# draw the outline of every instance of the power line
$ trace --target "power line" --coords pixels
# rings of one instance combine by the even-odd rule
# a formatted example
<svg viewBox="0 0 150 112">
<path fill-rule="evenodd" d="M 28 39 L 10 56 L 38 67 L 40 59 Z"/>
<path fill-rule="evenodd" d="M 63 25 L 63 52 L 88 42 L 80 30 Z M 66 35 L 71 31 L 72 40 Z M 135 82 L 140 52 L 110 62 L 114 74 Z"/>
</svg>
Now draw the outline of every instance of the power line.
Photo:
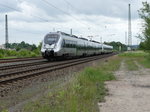
<svg viewBox="0 0 150 112">
<path fill-rule="evenodd" d="M 21 11 L 15 8 L 8 6 L 4 4 L 0 4 L 0 5 L 9 9 L 11 9 L 21 13 Z M 40 20 L 45 21 L 43 22 L 48 22 L 48 20 L 42 18 L 36 15 L 29 15 L 31 16 L 35 18 L 35 17 L 39 19 Z"/>
<path fill-rule="evenodd" d="M 72 6 L 72 2 L 71 4 L 68 0 L 62 0 L 69 5 L 77 11 L 81 11 L 73 5 Z M 94 26 L 93 28 L 95 29 Z M 88 26 L 89 28 L 89 25 Z M 96 30 L 97 30 L 97 29 L 96 28 Z"/>
<path fill-rule="evenodd" d="M 78 9 L 71 4 L 71 3 L 66 0 L 62 0 L 73 8 L 77 10 L 78 11 L 80 9 Z"/>
<path fill-rule="evenodd" d="M 71 13 L 66 12 L 63 10 L 57 7 L 51 3 L 45 0 L 41 0 L 44 2 L 51 7 L 52 7 L 67 15 L 71 17 L 75 20 L 82 24 L 85 24 L 83 25 L 88 26 L 84 23 L 81 23 L 80 20 L 70 14 Z"/>
<path fill-rule="evenodd" d="M 0 6 L 2 6 L 6 8 L 14 10 L 21 13 L 21 11 L 15 8 L 8 6 L 4 4 L 0 4 Z M 48 22 L 48 20 L 42 18 L 36 15 L 29 15 L 35 18 L 37 18 L 41 20 L 41 21 Z M 15 29 L 15 31 L 23 32 L 27 32 L 25 31 L 23 31 L 19 29 Z M 33 34 L 33 33 L 32 32 L 32 34 Z M 35 34 L 35 33 L 34 32 L 34 34 Z"/>
<path fill-rule="evenodd" d="M 50 22 L 50 20 L 46 19 L 36 15 L 31 14 L 30 16 L 35 17 L 33 18 L 38 18 L 40 20 L 46 22 Z M 21 11 L 17 9 L 4 4 L 0 4 L 0 6 L 10 9 L 12 9 L 20 13 L 21 13 Z M 19 30 L 18 29 L 18 31 L 19 31 Z"/>
<path fill-rule="evenodd" d="M 69 5 L 77 11 L 78 11 L 80 10 L 71 4 L 73 3 L 71 3 L 67 0 L 63 0 L 65 3 Z M 97 28 L 93 27 L 91 28 L 93 28 L 98 31 Z M 89 27 L 89 24 L 87 24 L 85 25 Z"/>
<path fill-rule="evenodd" d="M 71 17 L 75 20 L 82 24 L 85 24 L 83 25 L 87 26 L 87 24 L 80 22 L 80 20 L 70 14 L 71 13 L 66 12 L 59 8 L 49 2 L 45 0 L 41 0 L 44 2 L 48 5 L 60 11 L 65 14 L 70 16 Z M 16 11 L 21 13 L 21 11 L 17 9 L 4 4 L 0 4 L 0 5 L 9 9 L 12 9 Z M 31 16 L 35 18 L 35 17 L 42 21 L 47 22 L 48 22 L 50 21 L 46 19 L 38 16 L 36 15 L 32 15 L 34 14 L 30 15 Z M 70 4 L 69 1 L 68 3 Z M 67 2 L 67 1 L 66 0 L 66 2 Z M 89 26 L 89 25 L 88 24 L 88 26 Z"/>
<path fill-rule="evenodd" d="M 31 15 L 31 16 L 39 19 L 45 22 L 50 22 L 48 21 L 50 20 L 44 19 L 36 15 Z"/>
<path fill-rule="evenodd" d="M 46 0 L 41 0 L 44 2 L 51 7 L 52 7 L 67 15 L 71 17 L 72 18 L 85 26 L 86 28 L 91 27 L 93 29 L 97 30 L 98 32 L 98 29 L 88 24 L 86 24 L 80 21 L 80 20 L 69 13 L 57 7 L 48 1 Z M 72 4 L 68 2 L 69 4 L 74 7 L 73 5 L 71 5 Z M 66 0 L 66 2 L 67 2 L 67 1 Z"/>
<path fill-rule="evenodd" d="M 52 7 L 67 15 L 71 17 L 72 18 L 85 26 L 86 26 L 86 28 L 90 27 L 90 25 L 88 24 L 86 24 L 80 21 L 80 20 L 69 13 L 57 7 L 49 2 L 45 0 L 41 0 L 44 2 L 51 7 Z M 34 14 L 30 15 L 31 16 L 35 18 L 41 19 L 40 20 L 45 22 L 49 22 L 49 20 L 38 16 L 36 15 L 32 15 Z M 16 11 L 21 13 L 21 11 L 15 8 L 13 8 L 9 6 L 2 4 L 0 4 L 0 5 L 9 9 L 12 9 Z M 71 6 L 74 6 L 72 5 L 71 5 L 72 4 L 68 2 Z M 68 1 L 64 0 L 66 1 L 66 2 Z M 93 28 L 94 28 L 94 27 L 93 26 Z M 97 29 L 96 28 L 96 30 L 97 30 Z"/>
<path fill-rule="evenodd" d="M 64 13 L 68 15 L 70 15 L 70 14 L 57 7 L 49 2 L 45 0 L 41 0 L 44 2 L 48 5 Z"/>
<path fill-rule="evenodd" d="M 20 10 L 13 8 L 4 4 L 0 4 L 0 5 L 9 9 L 16 10 L 14 11 L 20 12 Z"/>
</svg>

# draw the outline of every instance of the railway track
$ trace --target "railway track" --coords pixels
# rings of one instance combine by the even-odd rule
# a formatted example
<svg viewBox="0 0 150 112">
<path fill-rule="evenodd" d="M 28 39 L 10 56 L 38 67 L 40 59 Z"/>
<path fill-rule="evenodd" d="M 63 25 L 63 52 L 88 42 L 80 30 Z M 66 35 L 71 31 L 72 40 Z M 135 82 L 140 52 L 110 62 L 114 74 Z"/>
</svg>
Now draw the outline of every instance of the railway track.
<svg viewBox="0 0 150 112">
<path fill-rule="evenodd" d="M 48 62 L 43 59 L 43 61 L 37 62 L 26 63 L 20 64 L 9 65 L 3 66 L 0 67 L 0 71 L 5 71 L 15 69 L 26 67 L 34 66 L 39 65 L 46 64 Z"/>
<path fill-rule="evenodd" d="M 26 70 L 14 71 L 9 73 L 5 73 L 0 75 L 0 94 L 3 90 L 4 92 L 6 88 L 4 88 L 8 85 L 11 85 L 20 81 L 30 79 L 32 77 L 38 76 L 43 74 L 58 70 L 73 66 L 85 63 L 96 60 L 108 57 L 113 55 L 115 54 L 108 54 L 104 55 L 96 56 L 84 58 L 79 59 L 69 60 L 61 62 L 44 64 L 41 66 L 40 66 Z"/>
<path fill-rule="evenodd" d="M 48 61 L 44 59 L 42 61 L 36 62 L 24 63 L 11 65 L 1 66 L 0 68 L 0 72 L 3 72 L 1 73 L 0 74 L 1 75 L 3 73 L 7 72 L 11 72 L 12 70 L 19 69 L 16 71 L 19 71 L 21 69 L 28 69 L 29 67 L 33 67 L 42 66 L 50 63 L 48 63 Z M 52 62 L 50 64 L 57 63 L 56 61 Z M 77 59 L 73 59 L 71 60 L 75 60 Z M 67 61 L 66 59 L 65 61 Z"/>
<path fill-rule="evenodd" d="M 42 57 L 37 57 L 35 58 L 19 58 L 5 59 L 0 59 L 0 63 L 7 63 L 16 62 L 23 61 L 36 60 L 42 59 Z"/>
</svg>

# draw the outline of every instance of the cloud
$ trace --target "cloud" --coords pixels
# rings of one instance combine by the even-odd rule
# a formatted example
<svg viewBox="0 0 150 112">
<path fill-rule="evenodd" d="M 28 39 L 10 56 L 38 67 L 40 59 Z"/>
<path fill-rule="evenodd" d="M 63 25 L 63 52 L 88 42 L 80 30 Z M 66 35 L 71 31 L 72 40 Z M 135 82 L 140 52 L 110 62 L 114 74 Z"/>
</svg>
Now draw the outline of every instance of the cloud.
<svg viewBox="0 0 150 112">
<path fill-rule="evenodd" d="M 37 43 L 42 40 L 45 34 L 50 31 L 59 30 L 69 33 L 71 28 L 73 29 L 73 33 L 80 36 L 81 35 L 85 37 L 89 35 L 96 35 L 103 36 L 104 41 L 114 41 L 112 40 L 124 42 L 124 33 L 127 29 L 128 4 L 131 2 L 132 10 L 132 22 L 133 36 L 135 36 L 138 31 L 137 27 L 138 21 L 138 15 L 137 11 L 141 6 L 141 1 L 133 0 L 77 0 L 23 0 L 1 0 L 0 3 L 0 37 L 3 38 L 0 44 L 4 43 L 4 38 L 5 34 L 4 32 L 5 26 L 4 19 L 4 15 L 8 13 L 9 25 L 9 35 L 11 42 L 16 41 L 20 42 L 22 40 L 26 41 L 30 43 L 34 42 Z M 115 34 L 115 36 L 107 36 L 111 34 Z M 96 40 L 99 41 L 99 37 L 95 37 Z"/>
<path fill-rule="evenodd" d="M 5 13 L 12 12 L 16 11 L 16 8 L 19 12 L 20 11 L 19 4 L 18 0 L 1 0 L 0 3 L 0 13 Z"/>
</svg>

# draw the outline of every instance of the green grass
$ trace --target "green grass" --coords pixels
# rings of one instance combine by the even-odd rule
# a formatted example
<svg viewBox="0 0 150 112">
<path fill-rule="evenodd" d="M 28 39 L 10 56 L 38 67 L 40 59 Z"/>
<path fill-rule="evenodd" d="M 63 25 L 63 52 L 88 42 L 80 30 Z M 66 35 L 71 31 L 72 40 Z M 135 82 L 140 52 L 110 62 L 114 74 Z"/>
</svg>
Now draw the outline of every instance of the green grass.
<svg viewBox="0 0 150 112">
<path fill-rule="evenodd" d="M 21 51 L 10 50 L 4 49 L 0 49 L 0 59 L 10 58 L 14 58 L 15 56 L 15 58 L 28 57 L 34 57 L 42 55 L 40 53 L 40 51 L 36 52 L 38 51 L 32 51 L 24 49 L 20 50 Z"/>
<path fill-rule="evenodd" d="M 150 68 L 150 59 L 146 58 L 141 58 L 143 59 L 139 59 L 138 62 L 143 66 L 146 68 Z"/>
<path fill-rule="evenodd" d="M 135 58 L 138 57 L 136 58 L 140 57 L 144 57 L 148 55 L 148 54 L 142 51 L 129 51 L 131 52 L 127 52 L 119 54 L 119 56 L 124 57 L 126 57 L 131 58 L 131 57 Z"/>
<path fill-rule="evenodd" d="M 4 57 L 0 59 L 9 59 L 18 58 L 14 56 L 10 56 L 8 57 Z"/>
<path fill-rule="evenodd" d="M 54 92 L 50 92 L 45 96 L 39 100 L 32 102 L 28 103 L 24 108 L 24 112 L 69 112 L 97 112 L 98 110 L 98 108 L 97 103 L 100 101 L 104 101 L 104 98 L 107 93 L 108 93 L 104 83 L 105 81 L 114 80 L 115 80 L 115 78 L 113 74 L 113 71 L 117 70 L 119 68 L 121 59 L 117 57 L 102 63 L 104 64 L 99 64 L 102 66 L 90 67 L 84 69 L 84 71 L 76 75 L 76 78 L 72 81 L 65 85 L 66 86 Z"/>
<path fill-rule="evenodd" d="M 138 70 L 139 68 L 135 62 L 136 59 L 132 58 L 129 58 L 125 60 L 125 64 L 126 64 L 128 70 L 131 71 Z"/>
<path fill-rule="evenodd" d="M 108 71 L 112 72 L 118 70 L 120 66 L 121 63 L 120 63 L 122 59 L 123 58 L 121 58 L 117 56 L 118 57 L 115 57 L 111 60 L 106 60 L 109 61 L 104 64 L 105 65 L 100 66 L 100 69 L 104 71 Z"/>
<path fill-rule="evenodd" d="M 8 110 L 4 110 L 1 112 L 10 112 Z"/>
<path fill-rule="evenodd" d="M 125 59 L 126 60 L 125 64 L 126 63 L 128 70 L 137 70 L 138 68 L 138 66 L 133 62 L 136 61 L 144 67 L 146 68 L 150 68 L 150 54 L 147 53 L 142 51 L 134 51 L 132 52 L 128 52 L 120 54 L 118 55 L 121 57 Z"/>
</svg>

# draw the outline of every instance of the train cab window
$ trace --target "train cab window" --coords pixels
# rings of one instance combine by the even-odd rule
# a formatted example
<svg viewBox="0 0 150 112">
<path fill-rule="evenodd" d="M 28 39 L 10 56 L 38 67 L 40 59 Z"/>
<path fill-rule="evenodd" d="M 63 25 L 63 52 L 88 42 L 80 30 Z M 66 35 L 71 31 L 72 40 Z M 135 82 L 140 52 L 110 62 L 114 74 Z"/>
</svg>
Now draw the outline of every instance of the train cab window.
<svg viewBox="0 0 150 112">
<path fill-rule="evenodd" d="M 59 35 L 57 34 L 49 34 L 45 36 L 44 40 L 45 44 L 49 44 L 50 45 L 56 43 L 57 43 L 58 39 L 59 39 Z"/>
</svg>

